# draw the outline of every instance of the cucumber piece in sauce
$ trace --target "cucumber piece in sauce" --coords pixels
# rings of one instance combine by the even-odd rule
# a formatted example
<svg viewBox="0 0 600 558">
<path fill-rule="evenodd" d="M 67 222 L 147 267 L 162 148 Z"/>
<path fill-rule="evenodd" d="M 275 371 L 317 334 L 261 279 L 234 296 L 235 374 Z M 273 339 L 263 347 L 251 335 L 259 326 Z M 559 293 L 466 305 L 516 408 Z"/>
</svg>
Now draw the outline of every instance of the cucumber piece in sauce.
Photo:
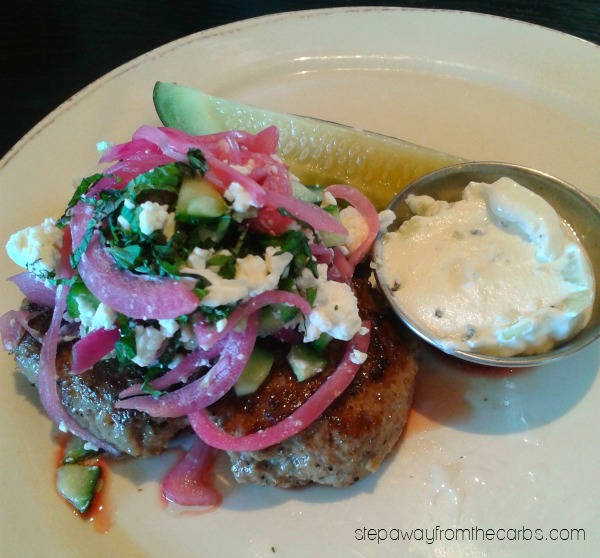
<svg viewBox="0 0 600 558">
<path fill-rule="evenodd" d="M 100 477 L 100 467 L 95 465 L 83 465 L 70 463 L 61 466 L 57 469 L 56 482 L 56 487 L 58 491 L 75 509 L 81 513 L 85 512 L 88 508 L 96 491 L 97 484 Z"/>
<path fill-rule="evenodd" d="M 87 443 L 79 437 L 75 436 L 69 440 L 65 447 L 65 448 L 61 464 L 77 463 L 94 456 L 98 453 L 97 450 L 86 448 Z"/>
</svg>

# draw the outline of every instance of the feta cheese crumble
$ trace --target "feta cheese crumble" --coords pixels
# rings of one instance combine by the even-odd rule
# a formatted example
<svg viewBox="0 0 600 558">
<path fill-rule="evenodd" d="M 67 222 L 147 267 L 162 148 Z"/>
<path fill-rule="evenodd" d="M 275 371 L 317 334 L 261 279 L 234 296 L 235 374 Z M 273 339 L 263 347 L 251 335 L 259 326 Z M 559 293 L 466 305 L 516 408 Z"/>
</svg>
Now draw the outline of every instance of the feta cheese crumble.
<svg viewBox="0 0 600 558">
<path fill-rule="evenodd" d="M 180 328 L 178 322 L 174 319 L 162 319 L 158 320 L 161 332 L 166 338 L 170 338 L 174 336 Z"/>
<path fill-rule="evenodd" d="M 250 255 L 236 261 L 236 272 L 235 279 L 241 281 L 245 282 L 248 288 L 248 296 L 252 297 L 266 291 L 276 289 L 283 273 L 294 257 L 288 252 L 277 254 L 281 250 L 276 247 L 267 247 L 264 258 Z"/>
<path fill-rule="evenodd" d="M 155 202 L 147 201 L 140 205 L 141 210 L 139 217 L 140 232 L 145 235 L 151 235 L 152 233 L 163 229 L 169 220 L 169 216 L 168 205 L 162 205 Z"/>
<path fill-rule="evenodd" d="M 360 329 L 362 324 L 358 310 L 358 302 L 354 293 L 348 284 L 335 281 L 326 281 L 318 286 L 317 293 L 312 312 L 308 316 L 304 341 L 307 342 L 315 340 L 323 333 L 327 333 L 332 337 L 340 340 L 349 341 Z"/>
<path fill-rule="evenodd" d="M 51 218 L 46 218 L 42 224 L 26 228 L 13 234 L 9 239 L 6 245 L 7 255 L 18 265 L 34 273 L 45 273 L 55 271 L 60 264 L 60 251 L 63 241 L 63 231 L 56 227 L 55 221 Z"/>
<path fill-rule="evenodd" d="M 103 303 L 100 303 L 97 308 L 92 319 L 91 324 L 91 330 L 102 329 L 110 330 L 114 328 L 117 318 L 117 312 Z"/>
<path fill-rule="evenodd" d="M 337 201 L 335 197 L 329 192 L 325 191 L 323 195 L 323 200 L 320 207 L 337 206 Z"/>
<path fill-rule="evenodd" d="M 103 303 L 97 305 L 89 297 L 83 296 L 77 296 L 75 299 L 78 309 L 82 329 L 81 334 L 84 335 L 89 331 L 100 329 L 114 329 L 117 318 L 117 312 Z"/>
<path fill-rule="evenodd" d="M 361 330 L 362 322 L 359 313 L 357 299 L 349 284 L 327 280 L 327 264 L 319 264 L 317 268 L 318 274 L 316 278 L 308 269 L 304 269 L 301 276 L 296 279 L 296 283 L 299 289 L 304 290 L 316 287 L 317 293 L 313 304 L 313 308 L 304 325 L 300 324 L 300 328 L 304 327 L 304 342 L 309 342 L 318 339 L 321 333 L 325 333 L 337 339 L 348 341 Z"/>
<path fill-rule="evenodd" d="M 241 213 L 245 213 L 252 208 L 256 208 L 261 206 L 256 205 L 252 199 L 250 194 L 242 185 L 237 182 L 232 182 L 224 193 L 225 199 L 232 204 L 232 209 L 236 212 Z"/>
<path fill-rule="evenodd" d="M 166 337 L 161 331 L 151 326 L 145 327 L 141 325 L 135 326 L 136 344 L 136 356 L 131 360 L 139 366 L 144 367 L 148 366 L 157 360 L 158 354 Z"/>
<path fill-rule="evenodd" d="M 350 361 L 355 364 L 359 365 L 363 364 L 366 360 L 367 358 L 367 354 L 356 349 L 354 349 L 351 354 L 350 357 Z"/>
<path fill-rule="evenodd" d="M 293 255 L 288 252 L 279 253 L 281 248 L 275 247 L 267 247 L 263 257 L 256 255 L 250 255 L 236 260 L 235 276 L 231 279 L 225 279 L 218 274 L 218 268 L 212 269 L 206 267 L 206 262 L 214 253 L 209 250 L 195 248 L 189 256 L 185 267 L 179 271 L 200 275 L 208 280 L 210 284 L 207 288 L 207 293 L 202 300 L 202 306 L 213 307 L 234 303 L 257 295 L 263 292 L 276 289 L 282 276 L 293 259 Z"/>
</svg>

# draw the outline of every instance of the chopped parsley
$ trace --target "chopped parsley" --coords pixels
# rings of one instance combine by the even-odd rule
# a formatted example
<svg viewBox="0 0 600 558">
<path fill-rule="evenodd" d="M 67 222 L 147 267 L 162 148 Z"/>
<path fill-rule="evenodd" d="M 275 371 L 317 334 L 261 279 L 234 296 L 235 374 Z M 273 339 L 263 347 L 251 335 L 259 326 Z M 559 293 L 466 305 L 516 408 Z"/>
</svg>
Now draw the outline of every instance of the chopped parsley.
<svg viewBox="0 0 600 558">
<path fill-rule="evenodd" d="M 275 255 L 290 253 L 293 258 L 279 282 L 278 288 L 292 292 L 297 290 L 294 278 L 302 274 L 303 269 L 307 268 L 318 278 L 317 263 L 310 249 L 310 241 L 320 242 L 319 236 L 313 227 L 281 208 L 278 212 L 300 225 L 276 237 L 253 229 L 248 220 L 236 220 L 230 211 L 216 218 L 195 220 L 178 215 L 176 210 L 179 194 L 183 181 L 197 175 L 202 176 L 209 170 L 206 159 L 199 149 L 190 149 L 186 162 L 171 162 L 140 174 L 124 185 L 109 174 L 95 174 L 81 181 L 59 222 L 62 228 L 70 222 L 73 208 L 79 203 L 87 203 L 90 216 L 79 244 L 70 255 L 71 267 L 76 268 L 95 235 L 112 257 L 117 268 L 139 275 L 191 280 L 190 288 L 200 301 L 207 295 L 211 282 L 199 273 L 195 273 L 189 258 L 197 247 L 208 254 L 205 265 L 226 280 L 235 279 L 237 259 L 252 256 L 264 257 L 267 247 L 277 248 Z M 136 324 L 143 323 L 118 314 L 117 320 L 120 336 L 115 346 L 115 354 L 120 363 L 129 366 L 137 366 L 131 362 L 136 356 Z M 169 342 L 155 365 L 145 368 L 142 390 L 154 396 L 161 395 L 149 385 L 151 381 L 165 372 L 181 345 L 181 331 L 167 341 Z M 97 307 L 99 302 L 87 289 L 80 279 L 75 278 L 67 300 L 68 313 L 75 318 L 79 317 L 78 298 L 84 300 L 91 307 Z M 229 317 L 237 303 L 211 307 L 200 304 L 197 311 L 207 323 L 214 324 Z M 141 224 L 142 212 L 157 206 L 144 206 L 144 202 L 155 202 L 170 220 L 169 229 L 164 225 L 152 228 Z M 283 322 L 289 322 L 298 315 L 297 308 L 277 309 Z M 317 287 L 307 288 L 305 296 L 312 306 L 317 296 Z M 90 195 L 90 191 L 104 178 L 112 186 Z M 152 218 L 144 214 L 145 223 Z"/>
<path fill-rule="evenodd" d="M 130 319 L 120 313 L 117 318 L 117 325 L 120 332 L 120 336 L 115 346 L 115 351 L 118 361 L 123 364 L 130 362 L 136 355 L 136 346 L 135 321 Z"/>
<path fill-rule="evenodd" d="M 74 194 L 68 204 L 65 213 L 58 220 L 56 224 L 57 228 L 64 228 L 70 219 L 72 209 L 87 193 L 95 185 L 103 178 L 108 176 L 101 173 L 98 173 L 83 179 L 76 189 Z"/>
</svg>

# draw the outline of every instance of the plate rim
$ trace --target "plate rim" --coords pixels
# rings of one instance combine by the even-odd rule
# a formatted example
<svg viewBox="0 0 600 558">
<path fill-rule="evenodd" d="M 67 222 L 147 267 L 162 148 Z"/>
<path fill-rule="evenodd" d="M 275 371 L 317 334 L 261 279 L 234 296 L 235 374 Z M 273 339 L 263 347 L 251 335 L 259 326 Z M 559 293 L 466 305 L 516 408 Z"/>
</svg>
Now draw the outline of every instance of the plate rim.
<svg viewBox="0 0 600 558">
<path fill-rule="evenodd" d="M 107 82 L 156 57 L 162 56 L 181 45 L 230 32 L 230 27 L 239 29 L 251 27 L 263 20 L 285 19 L 290 14 L 295 17 L 299 12 L 286 12 L 279 14 L 272 14 L 239 21 L 195 33 L 160 46 L 129 61 L 102 76 L 81 90 L 72 97 L 63 103 L 43 119 L 33 128 L 11 149 L 7 155 L 18 147 L 16 155 L 26 144 L 46 127 L 51 124 L 73 105 L 85 101 L 86 97 L 100 88 Z M 458 14 L 466 14 L 501 20 L 539 27 L 544 30 L 549 30 L 543 27 L 487 14 L 479 14 L 475 12 L 461 12 L 454 10 L 435 10 L 415 8 L 386 8 L 380 9 L 376 8 L 363 10 L 359 8 L 355 9 L 336 8 L 334 9 L 308 10 L 303 13 L 309 16 L 308 11 L 318 16 L 322 13 L 330 14 L 337 12 L 386 11 L 391 10 L 401 12 L 432 12 L 445 14 L 449 13 Z M 4 167 L 10 162 L 4 157 L 0 162 L 0 177 Z M 570 37 L 572 36 L 557 32 Z M 366 554 L 371 554 L 370 550 Z"/>
<path fill-rule="evenodd" d="M 61 103 L 44 117 L 19 139 L 0 160 L 0 173 L 20 151 L 22 147 L 58 118 L 64 112 L 83 101 L 86 97 L 107 83 L 138 66 L 191 43 L 239 31 L 246 28 L 259 26 L 283 19 L 325 17 L 345 13 L 391 12 L 402 13 L 436 14 L 478 18 L 500 22 L 513 26 L 533 29 L 568 40 L 573 40 L 582 45 L 593 49 L 600 56 L 600 45 L 568 33 L 534 23 L 492 14 L 466 10 L 384 6 L 355 6 L 288 11 L 258 16 L 234 21 L 186 35 L 158 46 L 116 67 L 88 84 Z"/>
</svg>

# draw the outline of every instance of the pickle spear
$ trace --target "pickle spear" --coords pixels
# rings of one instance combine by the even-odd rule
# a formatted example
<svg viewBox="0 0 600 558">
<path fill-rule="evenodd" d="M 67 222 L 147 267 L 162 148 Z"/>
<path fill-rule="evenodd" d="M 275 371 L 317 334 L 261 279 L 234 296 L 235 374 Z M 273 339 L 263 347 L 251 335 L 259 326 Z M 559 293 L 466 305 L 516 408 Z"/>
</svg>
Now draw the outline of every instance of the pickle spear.
<svg viewBox="0 0 600 558">
<path fill-rule="evenodd" d="M 208 134 L 226 130 L 241 130 L 255 133 L 271 125 L 277 126 L 280 133 L 278 153 L 293 173 L 305 184 L 317 184 L 324 186 L 336 183 L 350 184 L 368 196 L 379 211 L 383 209 L 402 188 L 422 175 L 446 166 L 464 161 L 460 158 L 398 139 L 322 120 L 270 111 L 209 95 L 193 88 L 166 82 L 157 82 L 154 87 L 153 98 L 156 111 L 163 124 L 196 135 Z"/>
</svg>

